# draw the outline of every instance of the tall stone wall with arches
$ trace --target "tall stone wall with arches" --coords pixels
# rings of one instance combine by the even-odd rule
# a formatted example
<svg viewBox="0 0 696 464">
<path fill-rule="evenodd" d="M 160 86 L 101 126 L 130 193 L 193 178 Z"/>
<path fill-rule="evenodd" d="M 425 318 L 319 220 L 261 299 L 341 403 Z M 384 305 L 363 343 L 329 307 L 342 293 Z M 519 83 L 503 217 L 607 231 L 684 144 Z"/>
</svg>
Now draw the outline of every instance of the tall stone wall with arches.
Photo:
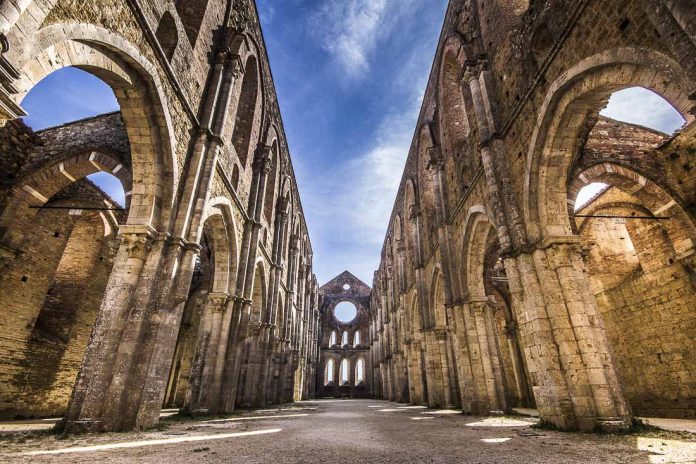
<svg viewBox="0 0 696 464">
<path fill-rule="evenodd" d="M 0 184 L 0 270 L 4 313 L 0 316 L 0 345 L 8 361 L 0 371 L 0 413 L 2 417 L 64 415 L 59 427 L 67 431 L 116 431 L 151 427 L 158 422 L 162 405 L 177 407 L 186 415 L 209 415 L 314 396 L 319 312 L 318 286 L 312 270 L 312 248 L 296 183 L 256 7 L 252 0 L 209 0 L 23 1 L 1 0 L 0 9 L 0 111 L 3 178 Z M 113 92 L 120 111 L 36 133 L 21 122 L 23 98 L 48 75 L 65 67 L 79 68 L 102 80 Z M 58 297 L 69 282 L 62 278 L 83 255 L 72 257 L 68 250 L 87 250 L 91 231 L 109 246 L 101 255 L 99 272 L 91 276 L 89 296 L 78 306 Z M 83 178 L 98 172 L 114 175 L 124 188 L 125 204 L 118 207 L 97 189 L 89 206 L 78 193 L 91 185 Z M 81 230 L 70 212 L 89 207 L 83 217 L 95 219 Z M 33 352 L 53 352 L 52 366 L 43 365 Z M 43 373 L 58 380 L 38 382 Z M 57 235 L 50 241 L 40 235 L 49 232 Z"/>
<path fill-rule="evenodd" d="M 683 331 L 695 325 L 696 192 L 693 173 L 696 72 L 695 11 L 684 2 L 579 0 L 565 2 L 450 0 L 434 62 L 373 285 L 371 330 L 375 393 L 385 399 L 459 409 L 474 414 L 509 411 L 516 407 L 536 407 L 543 421 L 565 429 L 627 428 L 634 414 L 693 418 L 695 378 L 694 356 Z M 686 124 L 674 134 L 664 134 L 599 116 L 614 91 L 640 86 L 657 94 L 681 114 Z M 576 203 L 580 189 L 597 182 L 605 183 L 635 207 L 619 206 L 584 218 Z M 609 275 L 595 254 L 603 248 L 625 280 L 603 289 L 596 286 Z M 624 246 L 627 236 L 616 227 L 599 227 L 604 219 L 629 223 L 636 251 Z M 667 333 L 674 340 L 661 343 Z M 661 376 L 671 379 L 659 386 Z"/>
</svg>

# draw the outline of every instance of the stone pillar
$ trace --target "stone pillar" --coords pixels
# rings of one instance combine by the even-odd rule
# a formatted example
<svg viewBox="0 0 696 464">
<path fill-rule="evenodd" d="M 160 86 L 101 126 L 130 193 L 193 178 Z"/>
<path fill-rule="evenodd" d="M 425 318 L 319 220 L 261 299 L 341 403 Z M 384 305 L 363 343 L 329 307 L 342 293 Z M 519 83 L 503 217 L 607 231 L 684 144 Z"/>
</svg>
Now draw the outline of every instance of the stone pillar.
<svg viewBox="0 0 696 464">
<path fill-rule="evenodd" d="M 505 333 L 506 337 L 515 380 L 518 397 L 522 406 L 527 407 L 533 407 L 533 396 L 529 390 L 529 386 L 527 381 L 527 377 L 518 340 L 519 338 L 517 324 L 513 321 L 507 321 Z"/>
<path fill-rule="evenodd" d="M 469 306 L 474 321 L 481 362 L 483 369 L 482 375 L 485 386 L 487 409 L 489 411 L 500 411 L 506 409 L 504 393 L 504 387 L 499 358 L 497 352 L 497 347 L 492 339 L 496 335 L 491 324 L 491 315 L 492 309 L 488 301 L 470 301 Z"/>
<path fill-rule="evenodd" d="M 507 252 L 511 249 L 512 245 L 504 207 L 501 200 L 501 190 L 496 172 L 496 163 L 490 146 L 492 135 L 486 111 L 479 79 L 480 69 L 473 66 L 467 66 L 464 76 L 464 80 L 468 84 L 474 106 L 479 133 L 481 156 L 483 169 L 486 181 L 487 195 L 490 208 L 494 215 L 495 223 L 498 233 L 501 250 Z"/>
<path fill-rule="evenodd" d="M 179 294 L 177 286 L 190 275 L 197 247 L 188 248 L 149 231 L 138 231 L 133 227 L 123 226 L 120 232 L 123 241 L 105 295 L 99 317 L 95 326 L 64 422 L 66 431 L 115 431 L 149 427 L 157 422 L 168 376 L 183 304 L 174 304 L 162 295 L 172 295 L 169 289 L 173 288 L 175 297 Z M 172 282 L 162 282 L 161 275 L 172 275 L 175 267 L 181 269 Z"/>
<path fill-rule="evenodd" d="M 226 345 L 227 339 L 223 338 L 225 330 L 224 329 L 229 323 L 227 307 L 230 296 L 226 293 L 212 293 L 207 296 L 207 300 L 203 313 L 197 338 L 194 359 L 189 378 L 189 388 L 184 409 L 188 414 L 217 414 L 220 399 L 218 390 L 221 382 L 218 356 L 225 354 L 219 349 L 221 345 Z"/>
<path fill-rule="evenodd" d="M 631 418 L 630 411 L 622 395 L 610 354 L 602 321 L 585 275 L 577 237 L 567 237 L 560 240 L 548 240 L 533 252 L 506 259 L 505 263 L 520 332 L 521 340 L 533 386 L 534 395 L 542 420 L 564 429 L 592 430 L 596 428 L 625 428 L 630 425 Z"/>
</svg>

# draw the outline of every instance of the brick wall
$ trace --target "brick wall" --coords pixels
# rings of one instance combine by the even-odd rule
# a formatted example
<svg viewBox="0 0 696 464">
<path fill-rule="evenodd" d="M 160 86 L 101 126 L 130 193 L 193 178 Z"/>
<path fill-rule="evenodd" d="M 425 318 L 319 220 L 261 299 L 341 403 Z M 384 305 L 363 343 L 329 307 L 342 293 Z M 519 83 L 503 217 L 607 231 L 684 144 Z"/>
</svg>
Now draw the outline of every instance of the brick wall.
<svg viewBox="0 0 696 464">
<path fill-rule="evenodd" d="M 674 250 L 660 222 L 638 220 L 590 219 L 581 228 L 582 241 L 587 250 L 586 262 L 593 289 L 607 332 L 623 388 L 630 404 L 637 415 L 696 418 L 696 379 L 692 376 L 696 369 L 696 348 L 693 343 L 693 335 L 696 331 L 696 314 L 694 310 L 696 288 L 683 264 L 674 260 Z M 582 210 L 586 214 L 646 216 L 646 212 L 632 196 L 612 188 Z"/>
</svg>

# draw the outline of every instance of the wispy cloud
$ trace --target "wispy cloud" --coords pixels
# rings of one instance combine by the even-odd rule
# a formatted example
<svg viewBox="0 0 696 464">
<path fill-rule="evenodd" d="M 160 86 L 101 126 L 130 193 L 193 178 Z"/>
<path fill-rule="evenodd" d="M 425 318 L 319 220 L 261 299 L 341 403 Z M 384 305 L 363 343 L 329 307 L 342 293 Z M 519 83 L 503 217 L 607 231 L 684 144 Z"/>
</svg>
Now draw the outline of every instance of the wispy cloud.
<svg viewBox="0 0 696 464">
<path fill-rule="evenodd" d="M 303 192 L 312 224 L 318 226 L 317 230 L 312 230 L 314 243 L 318 246 L 317 255 L 324 257 L 330 255 L 332 259 L 320 259 L 315 262 L 317 276 L 324 281 L 347 269 L 371 285 L 372 274 L 379 264 L 381 249 L 411 143 L 427 79 L 429 55 L 416 52 L 402 63 L 401 71 L 410 73 L 411 79 L 396 82 L 408 97 L 387 107 L 374 133 L 374 143 L 323 174 L 312 191 Z"/>
<path fill-rule="evenodd" d="M 276 23 L 283 17 L 291 26 L 266 29 L 279 32 L 274 43 L 276 57 L 284 50 L 291 65 L 300 63 L 295 72 L 276 73 L 282 108 L 292 116 L 285 121 L 314 253 L 314 271 L 322 284 L 346 269 L 370 285 L 380 259 L 380 253 L 413 135 L 447 0 L 283 0 L 282 6 L 276 5 Z M 303 32 L 298 41 L 298 26 Z M 259 0 L 259 5 L 273 0 Z"/>
<path fill-rule="evenodd" d="M 343 72 L 350 78 L 364 77 L 370 71 L 370 59 L 379 42 L 391 33 L 400 16 L 409 10 L 413 0 L 329 0 L 321 5 L 310 18 L 309 24 L 314 34 L 321 42 L 322 47 L 330 53 Z"/>
<path fill-rule="evenodd" d="M 659 95 L 642 87 L 632 87 L 617 92 L 612 95 L 607 106 L 600 114 L 617 120 L 649 127 L 670 134 L 681 127 L 686 122 L 678 111 Z"/>
<path fill-rule="evenodd" d="M 271 24 L 275 16 L 275 9 L 273 5 L 269 2 L 263 2 L 256 3 L 258 9 L 261 22 L 267 26 Z"/>
</svg>

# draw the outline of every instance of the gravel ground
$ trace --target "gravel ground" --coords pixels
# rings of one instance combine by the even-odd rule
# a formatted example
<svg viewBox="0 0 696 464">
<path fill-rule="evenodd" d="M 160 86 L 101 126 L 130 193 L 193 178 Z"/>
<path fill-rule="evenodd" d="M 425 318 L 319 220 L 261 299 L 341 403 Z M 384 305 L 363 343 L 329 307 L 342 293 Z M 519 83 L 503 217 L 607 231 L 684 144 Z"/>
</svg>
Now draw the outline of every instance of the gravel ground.
<svg viewBox="0 0 696 464">
<path fill-rule="evenodd" d="M 696 435 L 655 433 L 622 436 L 555 432 L 532 428 L 533 418 L 481 418 L 417 408 L 375 400 L 327 400 L 301 403 L 281 409 L 253 411 L 230 417 L 230 421 L 179 420 L 175 417 L 166 419 L 159 430 L 135 433 L 74 436 L 62 438 L 47 432 L 16 432 L 0 434 L 0 462 L 27 463 L 99 463 L 217 463 L 351 463 L 616 463 L 696 462 Z M 66 453 L 69 449 L 114 445 L 118 448 L 87 449 Z M 62 450 L 62 454 L 35 454 Z"/>
</svg>

